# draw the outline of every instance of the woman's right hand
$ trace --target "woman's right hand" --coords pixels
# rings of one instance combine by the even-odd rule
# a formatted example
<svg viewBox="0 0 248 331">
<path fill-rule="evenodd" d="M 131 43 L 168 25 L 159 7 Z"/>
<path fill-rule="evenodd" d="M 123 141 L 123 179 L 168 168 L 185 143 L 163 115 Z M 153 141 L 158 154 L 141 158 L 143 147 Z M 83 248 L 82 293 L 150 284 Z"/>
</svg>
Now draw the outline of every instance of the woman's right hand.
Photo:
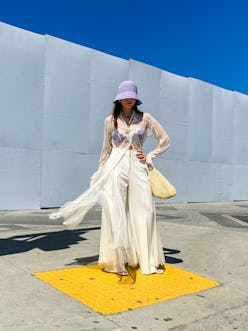
<svg viewBox="0 0 248 331">
<path fill-rule="evenodd" d="M 146 154 L 143 153 L 142 150 L 137 150 L 136 155 L 140 162 L 145 163 L 146 163 Z"/>
</svg>

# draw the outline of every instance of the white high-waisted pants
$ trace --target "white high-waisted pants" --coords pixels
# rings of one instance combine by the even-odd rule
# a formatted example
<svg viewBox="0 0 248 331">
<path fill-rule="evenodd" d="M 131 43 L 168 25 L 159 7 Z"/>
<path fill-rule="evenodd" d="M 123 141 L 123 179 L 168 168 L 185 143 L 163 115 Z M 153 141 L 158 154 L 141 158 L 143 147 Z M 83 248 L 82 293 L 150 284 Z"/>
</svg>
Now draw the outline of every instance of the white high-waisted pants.
<svg viewBox="0 0 248 331">
<path fill-rule="evenodd" d="M 143 274 L 148 274 L 156 272 L 156 267 L 163 265 L 165 261 L 157 226 L 156 221 L 155 206 L 152 195 L 149 181 L 147 165 L 140 162 L 136 156 L 136 152 L 132 150 L 127 150 L 117 165 L 104 181 L 103 186 L 101 235 L 100 243 L 99 264 L 104 265 L 104 270 L 112 272 L 120 272 L 124 270 L 126 262 L 130 266 L 139 266 Z M 112 152 L 107 162 L 113 162 L 113 158 L 119 158 L 119 148 L 115 148 Z"/>
</svg>

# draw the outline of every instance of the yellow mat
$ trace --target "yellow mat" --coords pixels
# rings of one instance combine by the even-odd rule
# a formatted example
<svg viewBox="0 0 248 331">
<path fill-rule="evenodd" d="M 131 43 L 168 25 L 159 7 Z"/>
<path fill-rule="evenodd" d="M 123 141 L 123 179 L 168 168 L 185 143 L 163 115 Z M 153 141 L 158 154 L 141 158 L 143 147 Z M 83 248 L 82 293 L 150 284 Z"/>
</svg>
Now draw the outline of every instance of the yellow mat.
<svg viewBox="0 0 248 331">
<path fill-rule="evenodd" d="M 111 314 L 133 309 L 163 301 L 218 286 L 218 282 L 205 278 L 196 274 L 167 265 L 164 274 L 141 275 L 140 270 L 128 268 L 129 276 L 121 276 L 114 274 L 103 272 L 101 267 L 97 265 L 88 266 L 51 271 L 34 273 L 35 276 L 44 281 L 71 297 L 83 303 L 99 313 L 106 314 Z"/>
</svg>

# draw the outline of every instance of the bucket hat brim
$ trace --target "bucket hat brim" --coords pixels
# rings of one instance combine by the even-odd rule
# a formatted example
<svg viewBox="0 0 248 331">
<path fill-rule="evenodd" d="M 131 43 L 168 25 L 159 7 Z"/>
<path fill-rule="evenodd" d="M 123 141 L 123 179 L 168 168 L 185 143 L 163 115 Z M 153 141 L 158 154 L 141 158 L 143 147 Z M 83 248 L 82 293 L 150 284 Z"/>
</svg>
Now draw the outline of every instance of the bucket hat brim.
<svg viewBox="0 0 248 331">
<path fill-rule="evenodd" d="M 140 105 L 142 104 L 142 101 L 138 99 L 137 95 L 135 94 L 137 93 L 131 92 L 127 92 L 125 93 L 121 93 L 121 94 L 116 96 L 116 97 L 113 101 L 114 103 L 120 100 L 126 99 L 130 98 L 135 99 L 137 100 L 137 104 Z"/>
</svg>

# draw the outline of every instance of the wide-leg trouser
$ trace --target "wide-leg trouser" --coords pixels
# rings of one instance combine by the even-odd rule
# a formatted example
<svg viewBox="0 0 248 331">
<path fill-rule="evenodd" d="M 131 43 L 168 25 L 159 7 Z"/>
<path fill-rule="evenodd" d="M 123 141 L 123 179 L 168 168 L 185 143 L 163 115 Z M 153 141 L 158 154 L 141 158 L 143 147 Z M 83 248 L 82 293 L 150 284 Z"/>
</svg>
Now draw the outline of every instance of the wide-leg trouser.
<svg viewBox="0 0 248 331">
<path fill-rule="evenodd" d="M 105 180 L 103 186 L 102 211 L 102 220 L 100 246 L 99 260 L 99 264 L 104 265 L 105 271 L 116 272 L 124 271 L 126 262 L 130 266 L 135 266 L 139 265 L 142 273 L 147 274 L 156 272 L 156 267 L 164 264 L 165 260 L 156 221 L 155 206 L 152 195 L 149 181 L 147 165 L 140 162 L 136 156 L 134 150 L 128 150 L 121 159 L 110 175 Z M 109 158 L 116 157 L 114 150 Z"/>
</svg>

